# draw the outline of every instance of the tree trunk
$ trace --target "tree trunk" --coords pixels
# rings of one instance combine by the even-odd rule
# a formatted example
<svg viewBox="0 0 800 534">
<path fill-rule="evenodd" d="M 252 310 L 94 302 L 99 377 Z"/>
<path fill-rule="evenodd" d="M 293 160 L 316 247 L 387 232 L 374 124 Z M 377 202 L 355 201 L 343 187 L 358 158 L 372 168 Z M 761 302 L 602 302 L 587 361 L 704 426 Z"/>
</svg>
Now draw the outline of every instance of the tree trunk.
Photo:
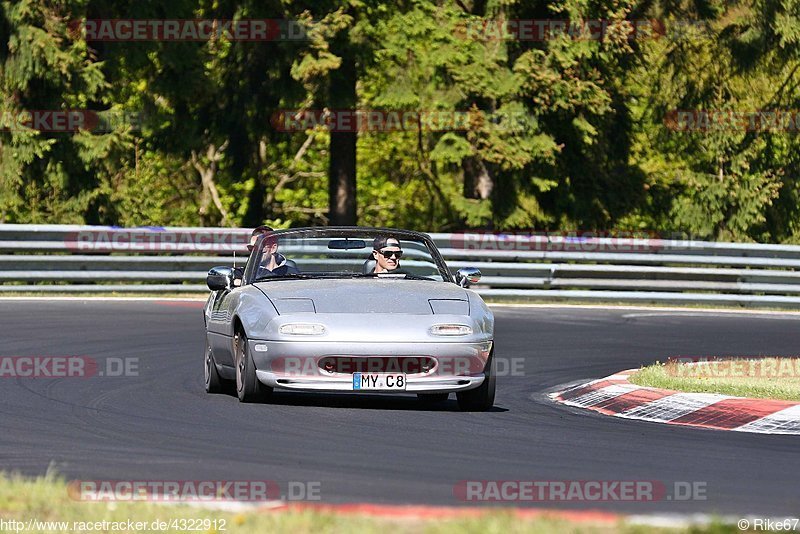
<svg viewBox="0 0 800 534">
<path fill-rule="evenodd" d="M 494 182 L 488 170 L 481 159 L 476 156 L 469 156 L 464 159 L 462 163 L 462 167 L 464 179 L 464 189 L 463 193 L 465 198 L 474 199 L 480 199 L 484 200 L 489 198 L 494 187 Z"/>
<path fill-rule="evenodd" d="M 202 226 L 208 225 L 210 221 L 209 215 L 209 208 L 212 201 L 219 211 L 222 216 L 221 225 L 228 226 L 228 214 L 222 203 L 214 180 L 217 172 L 217 164 L 222 158 L 224 152 L 229 144 L 227 140 L 217 149 L 213 143 L 208 146 L 206 157 L 208 164 L 204 165 L 196 151 L 192 151 L 191 156 L 191 161 L 200 176 L 202 188 L 200 200 L 199 214 Z"/>
<path fill-rule="evenodd" d="M 356 154 L 357 132 L 353 131 L 342 132 L 332 131 L 330 135 L 329 152 L 329 225 L 353 225 L 357 224 L 356 199 Z M 329 109 L 334 112 L 345 110 L 355 110 L 357 105 L 356 84 L 357 80 L 355 54 L 353 48 L 343 40 L 347 39 L 347 34 L 338 41 L 343 45 L 332 51 L 343 59 L 341 66 L 330 73 L 329 98 Z"/>
</svg>

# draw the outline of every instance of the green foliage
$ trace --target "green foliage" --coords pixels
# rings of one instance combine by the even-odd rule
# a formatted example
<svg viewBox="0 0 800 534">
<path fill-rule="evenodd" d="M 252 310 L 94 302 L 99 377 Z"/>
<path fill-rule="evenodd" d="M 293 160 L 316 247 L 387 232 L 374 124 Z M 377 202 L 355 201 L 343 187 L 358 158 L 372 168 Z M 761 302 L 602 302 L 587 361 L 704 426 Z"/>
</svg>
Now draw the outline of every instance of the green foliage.
<svg viewBox="0 0 800 534">
<path fill-rule="evenodd" d="M 99 63 L 89 57 L 85 43 L 72 41 L 68 36 L 66 22 L 80 7 L 80 2 L 63 2 L 56 8 L 48 2 L 23 0 L 16 2 L 2 2 L 2 12 L 10 30 L 7 36 L 0 78 L 2 129 L 0 133 L 0 220 L 19 222 L 80 222 L 94 219 L 92 201 L 98 180 L 93 172 L 97 158 L 109 141 L 102 134 L 93 140 L 64 133 L 45 133 L 25 126 L 24 119 L 39 110 L 65 111 L 85 108 L 87 103 L 101 98 L 106 85 Z"/>
<path fill-rule="evenodd" d="M 251 0 L 174 0 L 165 3 L 118 0 L 0 0 L 0 222 L 27 222 L 252 226 L 267 222 L 279 227 L 328 224 L 329 132 L 320 126 L 297 132 L 282 131 L 271 122 L 280 110 L 323 109 L 345 58 L 356 59 L 359 109 L 429 113 L 463 122 L 455 127 L 414 127 L 401 131 L 360 131 L 357 149 L 357 201 L 359 224 L 409 227 L 432 231 L 471 228 L 683 231 L 713 239 L 800 242 L 800 127 L 788 132 L 715 127 L 685 131 L 675 127 L 676 110 L 748 112 L 800 109 L 800 0 L 662 2 L 569 0 L 536 3 L 507 0 L 468 2 L 334 0 L 306 3 Z M 70 21 L 95 18 L 257 18 L 297 20 L 305 28 L 307 39 L 269 42 L 230 41 L 224 37 L 206 42 L 87 42 L 69 28 Z M 119 124 L 110 131 L 46 132 L 7 124 L 31 110 L 89 110 L 141 114 L 141 125 Z M 506 33 L 500 20 L 609 20 L 604 39 L 574 38 L 567 34 L 543 40 L 518 40 Z M 631 37 L 629 20 L 658 19 L 664 26 Z"/>
<path fill-rule="evenodd" d="M 715 112 L 749 114 L 762 110 L 795 108 L 800 95 L 787 93 L 777 99 L 782 90 L 775 91 L 776 80 L 791 79 L 798 63 L 786 65 L 772 56 L 753 49 L 752 44 L 763 39 L 762 17 L 752 11 L 720 10 L 718 19 L 688 28 L 677 34 L 649 45 L 645 52 L 645 60 L 633 77 L 641 84 L 647 104 L 637 109 L 637 141 L 633 156 L 643 161 L 642 168 L 650 177 L 651 198 L 670 197 L 672 202 L 651 206 L 659 211 L 668 210 L 673 229 L 685 231 L 702 238 L 740 240 L 790 240 L 798 217 L 796 206 L 788 207 L 784 198 L 794 195 L 797 170 L 792 148 L 798 148 L 796 132 L 750 131 L 724 123 L 704 120 Z M 676 110 L 697 110 L 694 131 L 684 131 L 674 122 Z M 656 213 L 650 220 L 651 224 L 660 216 Z M 784 219 L 782 225 L 775 224 L 778 218 Z"/>
</svg>

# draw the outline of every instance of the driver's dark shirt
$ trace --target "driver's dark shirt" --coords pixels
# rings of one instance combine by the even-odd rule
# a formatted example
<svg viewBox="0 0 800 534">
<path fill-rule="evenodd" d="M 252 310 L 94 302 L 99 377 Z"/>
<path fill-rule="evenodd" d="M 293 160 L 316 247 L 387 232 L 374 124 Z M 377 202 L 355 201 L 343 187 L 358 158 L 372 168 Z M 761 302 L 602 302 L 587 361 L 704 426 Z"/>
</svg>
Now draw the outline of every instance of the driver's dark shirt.
<svg viewBox="0 0 800 534">
<path fill-rule="evenodd" d="M 300 272 L 296 266 L 288 263 L 285 257 L 279 254 L 276 254 L 276 262 L 280 264 L 273 270 L 269 270 L 265 264 L 259 265 L 256 274 L 256 278 L 275 276 L 284 276 L 288 274 L 299 274 Z"/>
</svg>

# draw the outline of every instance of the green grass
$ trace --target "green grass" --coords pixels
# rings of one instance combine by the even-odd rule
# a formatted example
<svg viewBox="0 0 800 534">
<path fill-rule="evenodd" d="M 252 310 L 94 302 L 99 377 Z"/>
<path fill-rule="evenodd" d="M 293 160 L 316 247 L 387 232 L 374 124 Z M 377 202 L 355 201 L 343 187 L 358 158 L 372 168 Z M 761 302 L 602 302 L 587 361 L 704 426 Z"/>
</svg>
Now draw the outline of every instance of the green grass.
<svg viewBox="0 0 800 534">
<path fill-rule="evenodd" d="M 630 377 L 630 381 L 637 385 L 689 392 L 712 393 L 744 397 L 800 401 L 800 358 L 759 358 L 757 359 L 740 359 L 724 361 L 699 362 L 690 364 L 672 361 L 665 364 L 659 363 L 645 367 Z"/>
<path fill-rule="evenodd" d="M 0 519 L 26 522 L 30 519 L 41 521 L 68 521 L 70 526 L 66 532 L 75 532 L 73 522 L 114 522 L 141 521 L 151 525 L 153 520 L 210 520 L 225 521 L 225 532 L 261 534 L 267 532 L 324 533 L 353 532 L 383 534 L 387 532 L 444 534 L 449 533 L 501 534 L 510 533 L 612 533 L 619 532 L 633 534 L 683 532 L 709 533 L 737 532 L 734 526 L 717 524 L 686 529 L 656 529 L 649 526 L 582 522 L 574 523 L 555 517 L 521 518 L 508 511 L 493 511 L 481 516 L 452 519 L 386 518 L 334 513 L 307 509 L 287 511 L 256 510 L 231 513 L 181 505 L 167 505 L 143 502 L 87 502 L 75 500 L 69 496 L 66 481 L 51 476 L 29 479 L 14 475 L 0 475 Z M 47 532 L 42 527 L 26 532 Z M 211 528 L 199 532 L 222 532 Z M 138 532 L 124 529 L 113 532 Z M 153 532 L 149 529 L 140 532 Z"/>
</svg>

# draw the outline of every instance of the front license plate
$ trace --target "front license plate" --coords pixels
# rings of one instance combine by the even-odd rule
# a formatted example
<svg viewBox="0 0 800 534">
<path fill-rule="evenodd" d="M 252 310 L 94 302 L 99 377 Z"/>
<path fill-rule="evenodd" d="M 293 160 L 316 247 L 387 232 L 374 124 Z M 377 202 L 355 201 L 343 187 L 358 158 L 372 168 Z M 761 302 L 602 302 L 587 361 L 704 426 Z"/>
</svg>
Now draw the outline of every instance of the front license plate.
<svg viewBox="0 0 800 534">
<path fill-rule="evenodd" d="M 406 390 L 406 375 L 403 373 L 353 373 L 353 390 L 381 390 L 402 391 Z"/>
</svg>

